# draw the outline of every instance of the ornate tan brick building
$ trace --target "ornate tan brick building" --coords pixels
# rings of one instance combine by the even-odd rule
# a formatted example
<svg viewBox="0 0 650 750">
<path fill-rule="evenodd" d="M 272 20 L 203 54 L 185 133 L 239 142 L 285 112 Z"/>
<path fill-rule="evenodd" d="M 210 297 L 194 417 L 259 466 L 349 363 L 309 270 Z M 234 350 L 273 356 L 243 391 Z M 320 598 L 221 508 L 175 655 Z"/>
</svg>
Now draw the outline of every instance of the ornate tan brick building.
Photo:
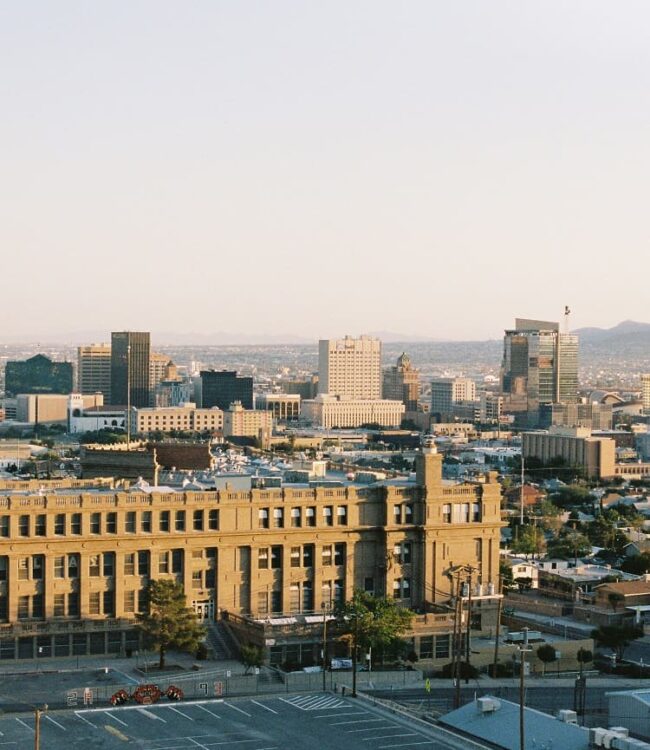
<svg viewBox="0 0 650 750">
<path fill-rule="evenodd" d="M 144 606 L 146 585 L 151 578 L 175 578 L 184 584 L 188 602 L 206 621 L 226 617 L 234 630 L 269 647 L 272 660 L 283 661 L 289 649 L 301 664 L 318 659 L 318 615 L 359 588 L 389 596 L 421 613 L 414 626 L 414 642 L 423 652 L 434 649 L 434 637 L 448 644 L 451 625 L 452 572 L 459 566 L 471 566 L 474 603 L 472 622 L 476 631 L 488 630 L 494 623 L 499 570 L 500 488 L 494 473 L 474 484 L 443 483 L 441 457 L 426 447 L 417 460 L 417 482 L 397 481 L 366 486 L 316 487 L 298 486 L 254 491 L 166 492 L 104 488 L 43 488 L 39 491 L 0 488 L 0 658 L 26 658 L 38 654 L 118 653 L 137 647 L 134 614 Z M 269 641 L 267 631 L 281 615 L 296 627 L 285 627 Z"/>
</svg>

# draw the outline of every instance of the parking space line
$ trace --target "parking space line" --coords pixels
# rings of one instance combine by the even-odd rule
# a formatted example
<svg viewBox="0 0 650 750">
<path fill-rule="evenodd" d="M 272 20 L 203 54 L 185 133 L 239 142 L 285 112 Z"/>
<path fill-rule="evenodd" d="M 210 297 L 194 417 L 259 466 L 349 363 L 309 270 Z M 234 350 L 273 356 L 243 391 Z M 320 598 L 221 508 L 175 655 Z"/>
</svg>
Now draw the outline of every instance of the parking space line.
<svg viewBox="0 0 650 750">
<path fill-rule="evenodd" d="M 187 719 L 194 722 L 196 720 L 189 716 L 173 706 L 168 705 L 164 707 L 168 709 L 177 713 Z"/>
<path fill-rule="evenodd" d="M 59 727 L 59 728 L 64 731 L 68 730 L 61 724 L 55 720 L 50 716 L 46 714 L 45 715 L 45 719 L 49 720 L 52 723 Z"/>
<path fill-rule="evenodd" d="M 245 711 L 229 703 L 224 701 L 224 705 L 225 705 L 249 717 L 250 718 L 252 718 L 252 715 Z"/>
<path fill-rule="evenodd" d="M 206 708 L 202 705 L 198 704 L 195 704 L 197 708 L 198 708 L 208 713 L 212 716 L 218 719 L 222 719 L 222 717 L 213 712 Z"/>
<path fill-rule="evenodd" d="M 144 708 L 138 708 L 138 713 L 140 713 L 144 715 L 153 720 L 162 721 L 160 722 L 166 723 L 166 720 L 161 717 L 158 716 Z"/>
<path fill-rule="evenodd" d="M 191 742 L 196 746 L 202 749 L 203 750 L 210 750 L 207 746 L 200 743 L 192 737 L 188 737 L 188 740 Z"/>
<path fill-rule="evenodd" d="M 348 733 L 368 732 L 377 731 L 384 731 L 390 729 L 400 728 L 400 725 L 396 724 L 390 724 L 386 727 L 379 727 L 361 728 L 349 730 L 344 730 Z"/>
<path fill-rule="evenodd" d="M 120 724 L 124 726 L 128 726 L 128 724 L 115 716 L 114 717 L 113 713 L 108 709 L 105 710 L 105 715 Z"/>
<path fill-rule="evenodd" d="M 371 741 L 387 739 L 392 738 L 404 737 L 413 736 L 417 736 L 422 737 L 416 733 L 412 732 L 408 732 L 406 733 L 397 734 L 391 735 L 380 735 L 372 737 L 362 738 L 361 737 L 361 741 Z"/>
<path fill-rule="evenodd" d="M 375 719 L 351 720 L 352 721 L 336 722 L 332 723 L 331 726 L 346 725 L 351 724 L 366 723 L 377 722 L 388 721 L 383 718 L 373 718 Z"/>
<path fill-rule="evenodd" d="M 388 748 L 407 747 L 418 745 L 433 744 L 435 740 L 428 740 L 430 741 L 416 742 L 410 742 L 398 744 L 378 746 L 378 750 L 387 750 Z"/>
<path fill-rule="evenodd" d="M 228 740 L 216 742 L 210 742 L 210 746 L 235 744 L 242 743 L 256 742 L 260 740 L 257 739 L 245 739 L 241 740 Z"/>
<path fill-rule="evenodd" d="M 18 717 L 15 717 L 16 721 L 29 730 L 29 731 L 34 732 L 35 730 Z"/>
<path fill-rule="evenodd" d="M 279 713 L 278 712 L 264 704 L 257 701 L 251 698 L 251 702 L 263 708 L 264 709 L 277 715 Z"/>
<path fill-rule="evenodd" d="M 337 718 L 347 716 L 356 716 L 365 714 L 369 713 L 367 711 L 357 710 L 358 711 L 341 713 L 331 714 L 323 714 L 312 717 L 317 719 L 324 718 Z"/>
<path fill-rule="evenodd" d="M 78 718 L 86 723 L 95 729 L 98 727 L 80 714 L 82 713 L 80 712 L 76 711 L 74 712 L 77 717 Z"/>
</svg>

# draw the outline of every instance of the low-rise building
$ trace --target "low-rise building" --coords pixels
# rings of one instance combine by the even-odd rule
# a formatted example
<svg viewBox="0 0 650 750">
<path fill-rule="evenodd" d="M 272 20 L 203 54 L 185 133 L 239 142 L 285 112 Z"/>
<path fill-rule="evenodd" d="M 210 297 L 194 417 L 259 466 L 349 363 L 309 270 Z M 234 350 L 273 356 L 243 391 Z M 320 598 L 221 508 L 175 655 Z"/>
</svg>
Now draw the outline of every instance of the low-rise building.
<svg viewBox="0 0 650 750">
<path fill-rule="evenodd" d="M 185 431 L 189 432 L 222 431 L 224 426 L 224 412 L 217 407 L 209 408 L 199 408 L 193 403 L 185 403 L 177 407 L 164 407 L 132 408 L 131 428 L 134 433 L 145 434 L 156 432 Z"/>
<path fill-rule="evenodd" d="M 321 394 L 314 399 L 304 401 L 302 405 L 302 418 L 314 425 L 326 428 L 352 428 L 364 425 L 378 425 L 388 427 L 396 427 L 400 425 L 405 413 L 405 405 L 400 401 L 387 400 L 381 399 L 369 400 L 326 394 Z"/>
<path fill-rule="evenodd" d="M 535 458 L 549 464 L 553 459 L 561 457 L 568 465 L 582 469 L 587 477 L 599 479 L 615 477 L 616 473 L 616 449 L 615 442 L 608 438 L 593 437 L 590 430 L 586 428 L 551 427 L 547 432 L 540 431 L 526 432 L 522 433 L 522 451 L 524 459 Z"/>
<path fill-rule="evenodd" d="M 275 422 L 292 422 L 300 420 L 301 406 L 301 397 L 297 394 L 273 393 L 267 393 L 256 396 L 256 406 L 258 410 L 266 410 L 271 412 Z"/>
<path fill-rule="evenodd" d="M 87 409 L 91 407 L 101 407 L 104 403 L 104 397 L 102 393 L 93 394 L 72 394 L 68 395 L 60 394 L 21 394 L 17 396 L 17 406 L 16 415 L 17 421 L 32 424 L 57 423 L 66 423 L 68 419 L 68 414 L 70 398 L 74 397 L 75 408 Z"/>
<path fill-rule="evenodd" d="M 224 412 L 223 431 L 224 438 L 230 439 L 235 438 L 245 438 L 256 441 L 263 447 L 267 447 L 273 428 L 273 415 L 271 411 L 261 410 L 245 409 L 240 402 L 235 402 Z"/>
</svg>

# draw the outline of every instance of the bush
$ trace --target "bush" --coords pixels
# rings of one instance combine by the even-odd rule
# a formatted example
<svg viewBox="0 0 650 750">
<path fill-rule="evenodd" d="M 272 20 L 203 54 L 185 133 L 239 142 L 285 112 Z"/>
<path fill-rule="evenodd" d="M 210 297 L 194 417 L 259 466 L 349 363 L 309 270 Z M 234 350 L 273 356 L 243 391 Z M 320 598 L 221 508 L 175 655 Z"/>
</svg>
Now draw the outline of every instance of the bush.
<svg viewBox="0 0 650 750">
<path fill-rule="evenodd" d="M 461 679 L 474 679 L 478 677 L 479 671 L 476 667 L 466 662 L 460 662 L 460 675 Z M 440 675 L 443 678 L 448 678 L 455 677 L 455 664 L 452 662 L 443 666 Z"/>
<path fill-rule="evenodd" d="M 208 656 L 208 649 L 205 643 L 200 643 L 197 648 L 195 656 L 196 660 L 206 660 Z"/>
</svg>

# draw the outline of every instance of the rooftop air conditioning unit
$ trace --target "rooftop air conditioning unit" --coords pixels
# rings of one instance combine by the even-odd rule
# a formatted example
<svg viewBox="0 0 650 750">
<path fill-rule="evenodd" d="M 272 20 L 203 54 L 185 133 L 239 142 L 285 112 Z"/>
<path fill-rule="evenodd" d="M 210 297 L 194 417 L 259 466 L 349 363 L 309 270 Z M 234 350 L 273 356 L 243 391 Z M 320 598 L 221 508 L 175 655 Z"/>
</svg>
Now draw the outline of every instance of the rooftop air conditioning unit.
<svg viewBox="0 0 650 750">
<path fill-rule="evenodd" d="M 615 726 L 613 727 L 609 727 L 609 731 L 614 732 L 621 737 L 625 738 L 629 736 L 629 729 L 625 727 L 619 726 Z"/>
<path fill-rule="evenodd" d="M 557 719 L 565 723 L 573 724 L 577 724 L 577 714 L 575 711 L 567 709 L 562 709 L 557 712 Z"/>
<path fill-rule="evenodd" d="M 491 713 L 497 711 L 500 707 L 500 702 L 494 698 L 488 696 L 484 697 L 477 698 L 477 703 L 480 713 Z"/>
</svg>

